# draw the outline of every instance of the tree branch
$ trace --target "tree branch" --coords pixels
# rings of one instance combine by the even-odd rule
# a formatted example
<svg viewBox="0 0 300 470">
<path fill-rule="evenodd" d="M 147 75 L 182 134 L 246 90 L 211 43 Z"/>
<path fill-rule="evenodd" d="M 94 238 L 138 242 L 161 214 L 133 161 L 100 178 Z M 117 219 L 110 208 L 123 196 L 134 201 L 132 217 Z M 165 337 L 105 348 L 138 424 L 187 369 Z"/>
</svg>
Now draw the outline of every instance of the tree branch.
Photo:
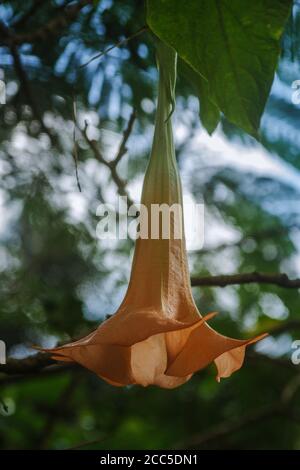
<svg viewBox="0 0 300 470">
<path fill-rule="evenodd" d="M 280 367 L 283 371 L 283 369 L 288 370 L 294 372 L 296 367 L 288 358 L 268 356 L 264 354 L 257 352 L 253 349 L 247 352 L 247 362 L 251 363 L 255 365 L 260 364 L 264 364 L 269 367 Z M 299 323 L 299 328 L 297 329 L 300 329 L 300 325 Z M 276 334 L 272 332 L 272 335 Z"/>
<path fill-rule="evenodd" d="M 49 129 L 45 126 L 44 122 L 37 105 L 33 96 L 28 78 L 25 70 L 22 63 L 21 58 L 18 51 L 16 46 L 12 44 L 11 48 L 11 53 L 14 61 L 14 65 L 16 73 L 20 81 L 21 88 L 23 89 L 24 95 L 26 99 L 28 104 L 31 108 L 35 119 L 39 122 L 42 131 L 46 133 L 49 137 L 52 144 L 54 143 L 53 136 Z"/>
<path fill-rule="evenodd" d="M 0 374 L 13 375 L 20 376 L 20 374 L 27 375 L 29 376 L 40 372 L 44 369 L 56 363 L 58 372 L 60 368 L 66 366 L 66 364 L 58 366 L 56 361 L 50 358 L 50 355 L 46 353 L 37 353 L 36 355 L 30 356 L 23 359 L 8 359 L 7 364 L 0 365 Z M 300 320 L 290 320 L 273 328 L 269 333 L 271 335 L 277 335 L 287 331 L 300 330 Z M 260 357 L 264 358 L 269 361 L 273 361 L 272 357 L 265 356 L 262 354 L 256 353 L 251 355 L 254 360 Z M 286 365 L 286 361 L 282 361 L 282 365 Z M 274 361 L 280 360 L 280 358 L 276 358 Z M 71 367 L 68 363 L 67 367 Z M 2 383 L 0 378 L 0 385 Z M 51 370 L 51 368 L 45 370 Z"/>
<path fill-rule="evenodd" d="M 128 149 L 127 149 L 126 145 L 129 138 L 132 132 L 133 127 L 135 119 L 136 119 L 136 113 L 134 109 L 133 109 L 128 122 L 127 126 L 124 131 L 122 140 L 118 151 L 114 160 L 113 161 L 115 166 L 118 166 L 117 165 L 122 158 L 126 153 Z"/>
<path fill-rule="evenodd" d="M 224 287 L 230 285 L 239 285 L 252 283 L 265 284 L 273 284 L 281 287 L 288 288 L 300 288 L 300 278 L 290 279 L 286 274 L 282 273 L 269 273 L 251 272 L 253 273 L 248 273 L 225 275 L 206 276 L 200 277 L 195 276 L 191 278 L 191 283 L 193 287 L 205 286 L 220 287 Z"/>
<path fill-rule="evenodd" d="M 12 358 L 8 359 L 7 363 L 0 365 L 0 373 L 4 373 L 9 375 L 14 374 L 31 374 L 39 371 L 46 367 L 58 363 L 52 359 L 51 359 L 49 355 L 44 353 L 40 353 L 21 359 L 14 359 Z"/>
<path fill-rule="evenodd" d="M 18 34 L 12 33 L 10 37 L 4 36 L 2 34 L 1 41 L 2 44 L 10 47 L 12 44 L 16 45 L 20 45 L 26 43 L 34 43 L 40 41 L 46 40 L 49 36 L 58 33 L 60 33 L 62 29 L 66 27 L 70 22 L 74 20 L 80 11 L 84 6 L 93 4 L 93 0 L 80 0 L 75 4 L 71 5 L 67 5 L 56 17 L 40 27 L 36 30 L 30 33 Z"/>
<path fill-rule="evenodd" d="M 8 39 L 10 51 L 13 59 L 15 72 L 20 82 L 21 89 L 22 89 L 26 100 L 28 105 L 31 107 L 34 117 L 39 123 L 42 131 L 46 133 L 49 137 L 52 144 L 55 144 L 54 137 L 49 129 L 44 124 L 42 116 L 36 103 L 33 95 L 31 89 L 30 83 L 25 69 L 23 66 L 21 58 L 16 44 L 12 41 L 13 35 L 12 31 L 2 22 L 0 20 L 0 33 Z"/>
<path fill-rule="evenodd" d="M 28 20 L 30 20 L 35 14 L 38 10 L 38 9 L 42 7 L 44 3 L 44 0 L 35 0 L 28 9 L 22 16 L 18 15 L 16 19 L 13 19 L 12 23 L 9 25 L 14 27 L 12 28 L 21 28 L 25 26 Z"/>
<path fill-rule="evenodd" d="M 68 372 L 77 371 L 80 367 L 76 364 L 63 363 L 59 364 L 57 363 L 53 365 L 47 365 L 43 368 L 39 369 L 35 369 L 34 366 L 32 371 L 28 371 L 25 373 L 20 372 L 21 367 L 23 366 L 19 365 L 17 369 L 19 371 L 17 374 L 13 373 L 5 375 L 0 379 L 0 387 L 2 388 L 6 386 L 14 385 L 24 381 L 37 379 L 40 380 L 57 375 Z M 10 364 L 12 360 L 10 358 L 7 363 Z M 0 373 L 2 373 L 2 366 L 0 366 Z M 14 370 L 11 366 L 10 370 L 12 371 Z"/>
<path fill-rule="evenodd" d="M 87 132 L 88 126 L 87 122 L 84 129 L 82 129 L 77 125 L 85 140 L 88 144 L 93 153 L 95 158 L 101 163 L 107 167 L 110 171 L 112 179 L 118 188 L 118 192 L 121 196 L 125 196 L 127 199 L 128 206 L 134 205 L 126 189 L 126 181 L 122 179 L 119 175 L 116 167 L 122 157 L 123 157 L 127 150 L 126 147 L 126 143 L 132 130 L 134 118 L 136 117 L 132 114 L 129 120 L 128 125 L 124 132 L 123 137 L 120 148 L 114 160 L 110 161 L 107 161 L 102 154 L 96 141 L 88 138 Z"/>
</svg>

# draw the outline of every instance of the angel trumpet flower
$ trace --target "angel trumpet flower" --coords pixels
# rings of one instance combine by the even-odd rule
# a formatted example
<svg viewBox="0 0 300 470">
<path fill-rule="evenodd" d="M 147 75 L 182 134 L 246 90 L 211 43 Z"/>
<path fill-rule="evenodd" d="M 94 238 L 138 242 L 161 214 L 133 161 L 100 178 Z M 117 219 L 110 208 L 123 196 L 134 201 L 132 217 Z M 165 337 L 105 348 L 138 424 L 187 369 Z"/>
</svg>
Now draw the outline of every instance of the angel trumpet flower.
<svg viewBox="0 0 300 470">
<path fill-rule="evenodd" d="M 102 324 L 92 333 L 80 340 L 50 350 L 53 358 L 63 361 L 77 362 L 89 369 L 111 384 L 118 386 L 137 384 L 145 386 L 152 384 L 165 388 L 174 388 L 188 381 L 195 372 L 214 361 L 217 368 L 217 379 L 229 376 L 242 366 L 246 346 L 261 339 L 263 335 L 249 340 L 238 340 L 223 336 L 212 329 L 206 322 L 216 314 L 212 313 L 202 317 L 199 312 L 192 297 L 183 228 L 183 218 L 181 218 L 182 237 L 174 237 L 175 228 L 174 214 L 170 219 L 170 236 L 166 238 L 162 237 L 161 228 L 158 238 L 137 238 L 128 290 L 122 303 L 116 313 Z M 148 220 L 151 228 L 151 207 L 155 204 L 179 205 L 182 216 L 182 195 L 181 184 L 176 162 L 170 116 L 174 106 L 174 92 L 176 76 L 176 52 L 160 42 L 158 48 L 159 86 L 158 102 L 152 151 L 144 182 L 141 202 L 148 210 Z"/>
</svg>

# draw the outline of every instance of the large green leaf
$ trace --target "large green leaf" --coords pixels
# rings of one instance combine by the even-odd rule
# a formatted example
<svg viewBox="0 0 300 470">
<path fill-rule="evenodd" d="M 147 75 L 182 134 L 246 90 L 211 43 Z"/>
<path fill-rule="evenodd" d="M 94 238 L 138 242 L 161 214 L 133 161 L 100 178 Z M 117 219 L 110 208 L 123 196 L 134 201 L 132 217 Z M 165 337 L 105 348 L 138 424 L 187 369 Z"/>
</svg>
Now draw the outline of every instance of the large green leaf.
<svg viewBox="0 0 300 470">
<path fill-rule="evenodd" d="M 207 131 L 210 135 L 214 132 L 220 120 L 220 110 L 211 99 L 209 95 L 209 85 L 207 80 L 199 74 L 183 60 L 178 60 L 178 73 L 183 75 L 190 83 L 195 93 L 199 97 L 200 105 L 200 118 L 203 125 Z"/>
<path fill-rule="evenodd" d="M 289 14 L 292 0 L 209 0 L 147 0 L 147 22 L 153 32 L 177 51 L 179 56 L 208 81 L 209 91 L 209 99 L 215 103 L 230 121 L 256 137 L 260 121 L 273 79 L 279 53 L 279 41 Z"/>
</svg>

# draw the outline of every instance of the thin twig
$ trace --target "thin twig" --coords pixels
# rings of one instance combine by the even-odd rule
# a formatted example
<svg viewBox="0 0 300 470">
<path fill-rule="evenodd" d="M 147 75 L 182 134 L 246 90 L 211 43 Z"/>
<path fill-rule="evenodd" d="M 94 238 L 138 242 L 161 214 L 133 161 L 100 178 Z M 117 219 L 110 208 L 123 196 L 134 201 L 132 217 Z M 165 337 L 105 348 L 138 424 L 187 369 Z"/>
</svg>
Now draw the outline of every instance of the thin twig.
<svg viewBox="0 0 300 470">
<path fill-rule="evenodd" d="M 134 205 L 126 189 L 126 181 L 121 178 L 118 173 L 116 166 L 115 160 L 107 161 L 102 154 L 96 141 L 88 138 L 87 132 L 88 128 L 88 124 L 86 121 L 84 129 L 81 129 L 78 125 L 77 127 L 81 132 L 85 140 L 88 144 L 94 155 L 97 160 L 104 165 L 110 170 L 111 176 L 118 189 L 118 193 L 122 196 L 126 196 L 128 206 Z"/>
<path fill-rule="evenodd" d="M 79 179 L 78 170 L 78 146 L 76 138 L 76 132 L 77 124 L 76 126 L 77 118 L 77 114 L 76 99 L 74 93 L 73 95 L 72 109 L 73 125 L 73 148 L 72 155 L 74 160 L 75 168 L 75 172 L 77 184 L 80 193 L 81 191 L 81 187 Z"/>
<path fill-rule="evenodd" d="M 113 161 L 115 165 L 116 166 L 128 150 L 126 146 L 128 140 L 132 132 L 134 122 L 136 118 L 136 113 L 134 109 L 133 110 L 130 116 L 127 126 L 124 131 L 122 140 L 118 151 L 114 160 Z"/>
<path fill-rule="evenodd" d="M 80 65 L 79 68 L 83 68 L 90 64 L 94 60 L 98 59 L 107 54 L 111 51 L 116 48 L 118 48 L 125 44 L 129 41 L 141 34 L 149 29 L 148 26 L 144 26 L 131 35 L 110 46 L 103 51 L 97 54 L 90 59 L 85 63 Z"/>
</svg>

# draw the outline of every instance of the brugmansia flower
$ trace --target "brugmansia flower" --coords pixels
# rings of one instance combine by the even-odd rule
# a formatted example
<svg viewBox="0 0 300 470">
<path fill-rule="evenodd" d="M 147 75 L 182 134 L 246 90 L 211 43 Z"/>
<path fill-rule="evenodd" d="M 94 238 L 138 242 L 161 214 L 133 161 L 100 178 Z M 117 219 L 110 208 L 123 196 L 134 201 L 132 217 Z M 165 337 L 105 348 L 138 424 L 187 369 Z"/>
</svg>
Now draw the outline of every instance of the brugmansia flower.
<svg viewBox="0 0 300 470">
<path fill-rule="evenodd" d="M 138 384 L 145 386 L 152 384 L 166 388 L 174 388 L 188 381 L 194 373 L 214 361 L 217 368 L 217 379 L 228 377 L 242 366 L 246 346 L 260 339 L 264 335 L 248 340 L 239 340 L 226 337 L 216 332 L 205 322 L 214 316 L 214 313 L 201 317 L 192 296 L 184 236 L 175 237 L 174 214 L 170 216 L 170 237 L 162 238 L 161 228 L 158 238 L 137 238 L 128 291 L 121 305 L 116 313 L 85 338 L 50 350 L 53 358 L 63 361 L 76 362 L 91 370 L 111 384 L 119 386 Z M 160 42 L 158 48 L 159 88 L 154 137 L 151 155 L 144 181 L 141 203 L 148 209 L 150 229 L 151 227 L 151 207 L 155 204 L 179 205 L 182 214 L 182 197 L 181 184 L 175 157 L 170 114 L 174 106 L 174 92 L 176 76 L 176 52 Z M 183 221 L 181 217 L 181 227 L 183 230 Z"/>
</svg>

